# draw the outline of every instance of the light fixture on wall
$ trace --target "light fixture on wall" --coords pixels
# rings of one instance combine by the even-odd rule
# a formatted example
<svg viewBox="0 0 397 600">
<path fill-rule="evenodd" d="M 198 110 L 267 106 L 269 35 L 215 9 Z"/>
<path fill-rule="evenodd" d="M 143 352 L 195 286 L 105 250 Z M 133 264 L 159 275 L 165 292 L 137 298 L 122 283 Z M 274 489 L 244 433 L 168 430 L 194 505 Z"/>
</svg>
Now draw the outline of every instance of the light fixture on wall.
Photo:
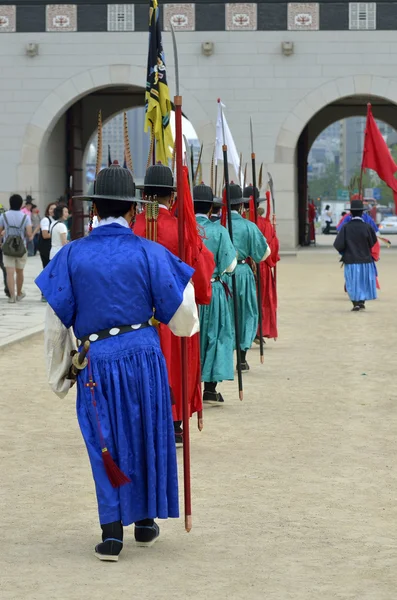
<svg viewBox="0 0 397 600">
<path fill-rule="evenodd" d="M 281 45 L 282 49 L 282 52 L 285 56 L 289 56 L 293 54 L 294 52 L 294 43 L 289 41 L 283 41 Z"/>
<path fill-rule="evenodd" d="M 211 56 L 214 52 L 214 43 L 209 41 L 202 43 L 202 54 L 206 56 Z"/>
<path fill-rule="evenodd" d="M 26 55 L 30 57 L 34 57 L 38 55 L 39 53 L 39 45 L 36 43 L 30 42 L 32 43 L 28 43 L 25 48 Z"/>
</svg>

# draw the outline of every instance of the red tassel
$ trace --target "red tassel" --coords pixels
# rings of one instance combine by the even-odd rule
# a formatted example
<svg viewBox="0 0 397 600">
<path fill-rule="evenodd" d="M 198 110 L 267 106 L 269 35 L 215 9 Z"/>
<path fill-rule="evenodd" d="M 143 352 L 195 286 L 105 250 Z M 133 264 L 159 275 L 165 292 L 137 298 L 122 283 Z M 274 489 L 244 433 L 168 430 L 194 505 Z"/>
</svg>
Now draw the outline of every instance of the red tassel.
<svg viewBox="0 0 397 600">
<path fill-rule="evenodd" d="M 249 199 L 249 213 L 250 221 L 255 223 L 255 212 L 254 197 L 251 195 Z"/>
<path fill-rule="evenodd" d="M 226 228 L 227 218 L 227 204 L 226 191 L 226 187 L 223 191 L 222 206 L 221 225 Z"/>
<path fill-rule="evenodd" d="M 131 482 L 131 479 L 124 474 L 119 468 L 114 461 L 110 453 L 107 448 L 102 448 L 102 457 L 105 469 L 109 480 L 111 484 L 114 488 L 120 487 L 126 484 Z"/>
</svg>

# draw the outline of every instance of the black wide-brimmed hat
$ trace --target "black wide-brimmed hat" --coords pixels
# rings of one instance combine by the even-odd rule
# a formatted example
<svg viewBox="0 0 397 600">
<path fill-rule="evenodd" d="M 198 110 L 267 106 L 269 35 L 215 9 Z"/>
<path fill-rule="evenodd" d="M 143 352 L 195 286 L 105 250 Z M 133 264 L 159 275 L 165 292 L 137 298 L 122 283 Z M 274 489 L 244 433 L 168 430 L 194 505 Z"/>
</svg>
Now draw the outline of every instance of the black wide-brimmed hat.
<svg viewBox="0 0 397 600">
<path fill-rule="evenodd" d="M 233 205 L 241 204 L 245 202 L 247 200 L 242 196 L 242 192 L 241 187 L 233 182 L 232 181 L 229 185 L 230 193 L 230 204 Z"/>
<path fill-rule="evenodd" d="M 360 199 L 352 199 L 350 205 L 350 210 L 353 211 L 363 211 L 368 210 L 368 207 L 364 205 L 363 201 Z"/>
<path fill-rule="evenodd" d="M 213 204 L 215 200 L 211 187 L 202 183 L 193 187 L 193 201 L 207 202 L 208 203 Z"/>
<path fill-rule="evenodd" d="M 254 187 L 251 183 L 250 185 L 245 187 L 243 191 L 243 196 L 246 204 L 249 200 L 252 195 L 254 198 Z M 266 198 L 261 198 L 259 197 L 260 193 L 258 188 L 256 186 L 256 195 L 255 197 L 258 204 L 261 202 L 266 200 Z"/>
<path fill-rule="evenodd" d="M 171 170 L 168 166 L 161 164 L 157 164 L 149 167 L 146 171 L 144 182 L 143 186 L 139 186 L 140 189 L 153 188 L 160 188 L 164 189 L 175 190 L 174 180 L 173 175 Z"/>
<path fill-rule="evenodd" d="M 94 185 L 93 193 L 87 193 L 86 195 L 74 197 L 85 200 L 105 199 L 111 201 L 113 200 L 131 202 L 144 202 L 135 196 L 136 188 L 131 172 L 127 169 L 121 167 L 116 160 L 112 165 L 99 171 L 96 179 Z"/>
</svg>

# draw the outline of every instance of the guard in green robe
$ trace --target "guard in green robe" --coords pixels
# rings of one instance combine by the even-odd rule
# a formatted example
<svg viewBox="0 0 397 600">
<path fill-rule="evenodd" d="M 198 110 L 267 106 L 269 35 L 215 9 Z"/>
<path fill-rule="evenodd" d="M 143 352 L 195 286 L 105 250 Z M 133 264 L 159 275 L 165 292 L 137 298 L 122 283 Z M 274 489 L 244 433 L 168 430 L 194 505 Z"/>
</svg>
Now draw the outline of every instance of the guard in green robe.
<svg viewBox="0 0 397 600">
<path fill-rule="evenodd" d="M 247 351 L 251 346 L 256 336 L 258 325 L 258 310 L 255 278 L 248 259 L 256 263 L 266 260 L 270 253 L 270 249 L 265 238 L 256 224 L 242 217 L 240 213 L 244 210 L 244 203 L 247 199 L 243 197 L 241 187 L 236 184 L 230 183 L 230 189 L 233 242 L 237 253 L 238 264 L 235 272 L 236 276 L 236 281 L 239 318 L 241 366 L 242 371 L 248 371 L 249 367 L 246 357 Z M 233 301 L 229 299 L 229 305 L 233 317 Z M 224 279 L 227 283 L 229 278 L 225 274 Z M 235 322 L 232 317 L 232 325 Z"/>
<path fill-rule="evenodd" d="M 227 230 L 221 226 L 220 221 L 212 222 L 210 219 L 213 207 L 217 205 L 210 187 L 203 184 L 194 187 L 193 195 L 196 218 L 205 246 L 213 253 L 216 265 L 211 281 L 212 285 L 212 297 L 209 305 L 200 306 L 200 340 L 201 362 L 201 378 L 204 383 L 203 402 L 216 404 L 224 402 L 222 395 L 216 391 L 217 383 L 226 380 L 234 380 L 233 364 L 234 334 L 228 302 L 229 289 L 227 285 L 220 277 L 225 273 L 232 273 L 237 266 L 236 253 Z"/>
</svg>

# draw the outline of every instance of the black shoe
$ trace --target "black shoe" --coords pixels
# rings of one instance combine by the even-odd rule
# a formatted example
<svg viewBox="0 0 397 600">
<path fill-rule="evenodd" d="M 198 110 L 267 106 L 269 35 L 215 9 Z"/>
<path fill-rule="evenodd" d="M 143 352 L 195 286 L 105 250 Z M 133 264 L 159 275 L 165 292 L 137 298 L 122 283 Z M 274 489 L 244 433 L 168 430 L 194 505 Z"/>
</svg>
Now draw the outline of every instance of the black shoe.
<svg viewBox="0 0 397 600">
<path fill-rule="evenodd" d="M 359 302 L 359 308 L 360 310 L 364 310 L 366 309 L 365 302 L 366 301 L 363 301 Z"/>
<path fill-rule="evenodd" d="M 353 312 L 358 312 L 360 311 L 360 307 L 359 305 L 355 305 L 351 310 Z"/>
<path fill-rule="evenodd" d="M 244 372 L 249 371 L 250 369 L 249 365 L 247 361 L 241 363 L 241 371 Z M 236 369 L 237 371 L 237 367 L 236 365 Z"/>
<path fill-rule="evenodd" d="M 225 402 L 221 394 L 217 392 L 208 391 L 204 391 L 203 396 L 203 402 L 205 402 L 209 404 L 217 404 Z"/>
<path fill-rule="evenodd" d="M 102 542 L 95 547 L 95 555 L 99 560 L 106 561 L 117 562 L 120 553 L 123 547 L 123 527 L 120 520 L 105 525 L 101 525 L 102 531 Z"/>
<path fill-rule="evenodd" d="M 177 433 L 175 433 L 175 443 L 177 447 L 179 447 L 183 446 L 183 432 Z"/>
<path fill-rule="evenodd" d="M 153 545 L 157 540 L 160 534 L 160 530 L 158 525 L 151 519 L 144 519 L 146 520 L 135 522 L 135 528 L 134 535 L 138 546 L 143 547 L 149 547 Z"/>
<path fill-rule="evenodd" d="M 4 289 L 4 294 L 5 292 L 6 297 L 10 298 L 10 294 L 8 290 L 9 289 Z"/>
<path fill-rule="evenodd" d="M 254 343 L 258 345 L 260 345 L 260 337 L 258 336 L 256 336 L 254 340 Z M 264 344 L 266 344 L 266 341 L 264 337 L 262 337 L 263 343 Z"/>
</svg>

